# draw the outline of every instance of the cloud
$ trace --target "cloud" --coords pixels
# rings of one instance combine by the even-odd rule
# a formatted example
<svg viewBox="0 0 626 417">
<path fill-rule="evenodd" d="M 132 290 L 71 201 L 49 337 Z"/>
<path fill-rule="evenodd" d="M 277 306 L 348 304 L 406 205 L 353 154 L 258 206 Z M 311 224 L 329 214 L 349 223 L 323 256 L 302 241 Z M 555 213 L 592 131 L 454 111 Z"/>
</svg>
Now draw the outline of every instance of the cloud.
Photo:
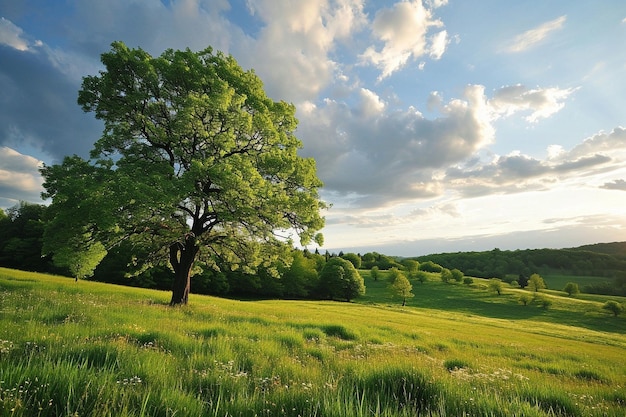
<svg viewBox="0 0 626 417">
<path fill-rule="evenodd" d="M 379 80 L 387 77 L 404 66 L 411 59 L 416 59 L 428 54 L 434 59 L 438 59 L 443 55 L 447 42 L 447 31 L 441 31 L 432 37 L 429 46 L 427 38 L 428 31 L 432 27 L 440 27 L 444 24 L 439 20 L 434 18 L 430 9 L 425 8 L 421 0 L 397 2 L 392 8 L 382 9 L 377 12 L 372 24 L 372 33 L 377 42 L 382 42 L 382 49 L 375 46 L 369 46 L 361 56 L 361 63 L 369 63 L 381 70 Z M 446 2 L 435 2 L 434 6 L 441 6 Z"/>
<path fill-rule="evenodd" d="M 24 35 L 23 30 L 15 25 L 7 19 L 1 16 L 0 21 L 0 44 L 6 45 L 11 47 L 20 51 L 26 51 L 30 49 L 30 43 L 22 36 Z"/>
<path fill-rule="evenodd" d="M 442 191 L 433 177 L 437 171 L 468 158 L 493 140 L 494 132 L 483 86 L 467 86 L 462 99 L 454 99 L 441 105 L 441 117 L 428 119 L 415 109 L 387 111 L 385 103 L 370 90 L 360 90 L 357 105 L 353 108 L 342 102 L 327 100 L 322 107 L 311 105 L 299 113 L 300 125 L 297 133 L 307 144 L 305 152 L 316 159 L 319 173 L 327 191 L 334 192 L 350 200 L 352 205 L 363 206 L 383 205 L 409 199 L 438 196 Z"/>
<path fill-rule="evenodd" d="M 565 89 L 560 89 L 555 87 L 549 88 L 542 88 L 530 89 L 518 83 L 517 85 L 507 86 L 501 88 L 495 92 L 493 98 L 488 102 L 496 117 L 506 117 L 518 112 L 530 111 L 530 115 L 524 118 L 530 123 L 534 123 L 541 119 L 549 117 L 561 110 L 565 105 L 564 101 L 577 90 L 573 88 Z"/>
<path fill-rule="evenodd" d="M 566 16 L 564 15 L 540 25 L 535 28 L 528 30 L 521 34 L 515 37 L 510 46 L 508 46 L 507 51 L 513 53 L 522 52 L 531 48 L 539 44 L 551 34 L 556 31 L 562 28 L 566 20 Z"/>
<path fill-rule="evenodd" d="M 611 190 L 617 190 L 626 191 L 626 180 L 620 179 L 618 179 L 611 182 L 608 182 L 600 187 L 606 189 Z"/>
<path fill-rule="evenodd" d="M 332 56 L 342 42 L 351 42 L 351 35 L 364 27 L 366 20 L 361 0 L 343 0 L 331 1 L 317 0 L 302 2 L 295 2 L 287 0 L 261 0 L 250 4 L 251 13 L 264 24 L 255 39 L 249 41 L 245 51 L 237 48 L 240 63 L 245 66 L 253 67 L 263 80 L 270 96 L 298 103 L 313 97 L 333 82 L 334 76 L 341 73 L 342 69 Z"/>
<path fill-rule="evenodd" d="M 0 207 L 9 207 L 14 205 L 20 201 L 40 201 L 40 194 L 43 190 L 42 185 L 42 179 L 38 170 L 41 166 L 41 162 L 35 158 L 21 154 L 11 148 L 0 146 L 0 197 Z"/>
<path fill-rule="evenodd" d="M 579 145 L 578 145 L 569 152 L 569 155 L 575 157 L 582 157 L 590 154 L 614 152 L 621 149 L 626 149 L 626 128 L 620 127 L 616 127 L 610 133 L 601 132 L 586 139 Z"/>
</svg>

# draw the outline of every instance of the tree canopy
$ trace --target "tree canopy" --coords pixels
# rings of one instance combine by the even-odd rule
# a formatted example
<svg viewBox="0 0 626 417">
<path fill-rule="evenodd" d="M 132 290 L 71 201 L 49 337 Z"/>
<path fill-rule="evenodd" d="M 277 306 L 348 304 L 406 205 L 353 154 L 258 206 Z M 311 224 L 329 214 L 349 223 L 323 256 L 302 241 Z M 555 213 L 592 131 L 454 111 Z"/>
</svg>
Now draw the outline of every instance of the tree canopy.
<svg viewBox="0 0 626 417">
<path fill-rule="evenodd" d="M 343 299 L 349 301 L 361 295 L 365 294 L 365 288 L 364 281 L 359 273 L 349 261 L 339 257 L 333 257 L 328 260 L 321 271 L 319 279 L 320 290 L 328 297 L 332 299 Z"/>
<path fill-rule="evenodd" d="M 44 237 L 44 252 L 53 254 L 55 262 L 68 266 L 76 276 L 88 276 L 110 248 L 122 242 L 130 242 L 148 256 L 136 260 L 137 270 L 158 263 L 169 263 L 175 273 L 172 304 L 186 303 L 192 267 L 198 259 L 209 267 L 227 266 L 251 272 L 258 265 L 269 266 L 286 252 L 283 247 L 296 234 L 303 245 L 313 240 L 321 245 L 323 237 L 317 232 L 325 225 L 319 211 L 327 206 L 319 198 L 317 189 L 323 185 L 316 175 L 315 160 L 300 157 L 297 153 L 302 144 L 293 134 L 297 124 L 294 105 L 267 98 L 260 79 L 251 71 L 244 71 L 233 58 L 208 48 L 200 52 L 167 50 L 156 59 L 141 49 L 130 49 L 121 42 L 115 42 L 102 59 L 105 69 L 97 75 L 85 77 L 77 100 L 84 110 L 104 121 L 104 133 L 96 142 L 88 160 L 75 156 L 68 157 L 59 165 L 46 166 L 42 169 L 46 198 L 51 198 L 50 219 Z"/>
</svg>

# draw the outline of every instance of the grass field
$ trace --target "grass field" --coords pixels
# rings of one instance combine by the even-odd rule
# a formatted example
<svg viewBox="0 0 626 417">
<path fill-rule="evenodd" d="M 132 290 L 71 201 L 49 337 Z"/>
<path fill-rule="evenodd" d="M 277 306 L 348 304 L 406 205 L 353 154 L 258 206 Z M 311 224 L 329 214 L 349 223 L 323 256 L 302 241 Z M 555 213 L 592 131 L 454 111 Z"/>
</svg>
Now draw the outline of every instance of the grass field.
<svg viewBox="0 0 626 417">
<path fill-rule="evenodd" d="M 567 298 L 558 292 L 542 293 L 552 301 L 549 309 L 535 303 L 525 306 L 518 303 L 519 290 L 508 288 L 499 296 L 484 289 L 480 279 L 473 287 L 436 281 L 413 283 L 415 295 L 404 308 L 389 294 L 385 280 L 373 281 L 364 273 L 368 294 L 354 303 L 299 301 L 240 301 L 192 295 L 189 307 L 168 308 L 169 293 L 81 281 L 0 268 L 0 416 L 463 416 L 623 416 L 626 405 L 626 318 L 610 316 L 601 309 L 602 299 Z"/>
</svg>

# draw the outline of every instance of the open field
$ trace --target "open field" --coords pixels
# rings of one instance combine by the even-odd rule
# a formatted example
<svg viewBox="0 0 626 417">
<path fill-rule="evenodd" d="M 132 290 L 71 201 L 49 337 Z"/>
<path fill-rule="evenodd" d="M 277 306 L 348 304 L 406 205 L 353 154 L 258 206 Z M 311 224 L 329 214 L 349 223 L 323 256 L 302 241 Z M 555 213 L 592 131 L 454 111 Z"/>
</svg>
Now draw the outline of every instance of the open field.
<svg viewBox="0 0 626 417">
<path fill-rule="evenodd" d="M 389 296 L 384 280 L 374 282 L 364 273 L 369 293 L 357 303 L 267 300 L 246 302 L 202 296 L 192 296 L 188 307 L 168 308 L 169 293 L 81 281 L 0 268 L 0 415 L 31 416 L 200 416 L 582 416 L 623 416 L 626 399 L 626 319 L 601 311 L 601 300 L 571 299 L 556 293 L 545 293 L 553 302 L 548 310 L 535 304 L 524 306 L 517 303 L 518 290 L 507 288 L 500 297 L 480 288 L 480 279 L 474 287 L 437 282 L 413 283 L 415 295 L 404 309 Z"/>
</svg>

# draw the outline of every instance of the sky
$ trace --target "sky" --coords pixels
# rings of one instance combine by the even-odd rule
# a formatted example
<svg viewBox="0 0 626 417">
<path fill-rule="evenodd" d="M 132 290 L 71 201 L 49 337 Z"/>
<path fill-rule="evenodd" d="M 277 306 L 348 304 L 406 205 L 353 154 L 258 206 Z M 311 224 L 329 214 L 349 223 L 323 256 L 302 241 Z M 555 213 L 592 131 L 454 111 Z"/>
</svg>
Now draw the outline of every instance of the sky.
<svg viewBox="0 0 626 417">
<path fill-rule="evenodd" d="M 102 123 L 75 103 L 82 79 L 103 69 L 99 58 L 116 39 L 158 57 L 167 48 L 201 50 L 209 46 L 232 55 L 244 69 L 254 69 L 270 98 L 295 104 L 299 123 L 296 134 L 303 144 L 300 155 L 315 158 L 320 179 L 325 183 L 320 197 L 332 206 L 322 214 L 326 217 L 324 250 L 362 253 L 373 251 L 403 257 L 443 252 L 573 247 L 585 244 L 626 240 L 626 4 L 623 0 L 479 1 L 453 0 L 382 1 L 350 0 L 68 0 L 0 1 L 0 208 L 9 208 L 21 201 L 41 203 L 42 181 L 38 168 L 60 162 L 64 156 L 76 154 L 85 157 L 102 132 Z"/>
</svg>

